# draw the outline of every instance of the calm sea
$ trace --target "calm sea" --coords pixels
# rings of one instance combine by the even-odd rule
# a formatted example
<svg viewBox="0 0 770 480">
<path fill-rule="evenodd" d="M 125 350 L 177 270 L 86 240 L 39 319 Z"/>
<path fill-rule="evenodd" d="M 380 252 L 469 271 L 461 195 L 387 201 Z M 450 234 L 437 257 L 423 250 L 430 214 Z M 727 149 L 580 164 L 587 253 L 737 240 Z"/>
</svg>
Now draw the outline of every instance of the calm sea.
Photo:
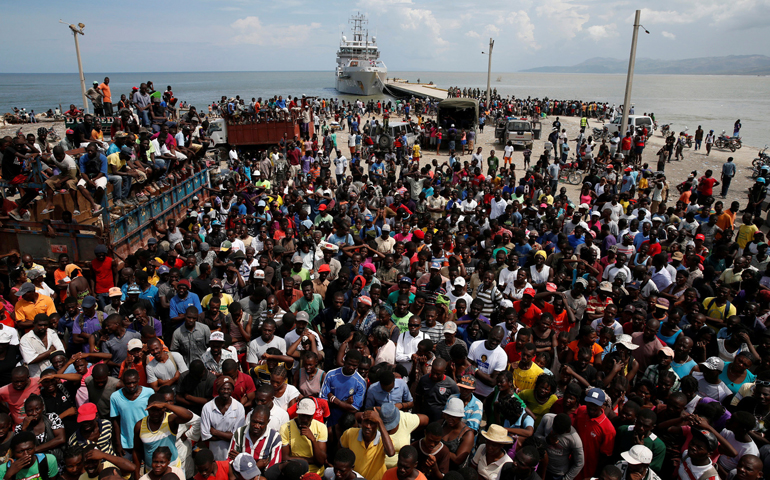
<svg viewBox="0 0 770 480">
<path fill-rule="evenodd" d="M 691 133 L 701 124 L 705 130 L 713 129 L 718 133 L 725 129 L 730 135 L 735 121 L 739 118 L 743 125 L 742 136 L 746 145 L 763 146 L 770 142 L 767 119 L 770 108 L 770 84 L 767 77 L 747 76 L 709 76 L 637 75 L 634 80 L 633 99 L 636 113 L 653 112 L 660 123 L 672 122 L 677 132 L 688 125 Z M 335 92 L 333 72 L 207 72 L 203 73 L 110 73 L 114 102 L 141 82 L 152 80 L 157 90 L 164 90 L 170 84 L 176 96 L 200 108 L 224 95 L 231 96 L 239 95 L 243 98 L 300 95 L 347 99 L 356 98 Z M 508 95 L 605 101 L 618 104 L 622 103 L 625 85 L 625 75 L 511 73 L 493 73 L 491 86 L 504 95 Z M 78 74 L 0 74 L 0 113 L 8 112 L 15 106 L 42 112 L 61 104 L 66 109 L 71 102 L 82 108 Z M 455 86 L 486 88 L 486 73 L 416 72 L 390 72 L 389 76 L 424 82 L 430 81 L 441 87 Z M 104 73 L 86 75 L 87 88 L 95 80 L 102 81 Z"/>
</svg>

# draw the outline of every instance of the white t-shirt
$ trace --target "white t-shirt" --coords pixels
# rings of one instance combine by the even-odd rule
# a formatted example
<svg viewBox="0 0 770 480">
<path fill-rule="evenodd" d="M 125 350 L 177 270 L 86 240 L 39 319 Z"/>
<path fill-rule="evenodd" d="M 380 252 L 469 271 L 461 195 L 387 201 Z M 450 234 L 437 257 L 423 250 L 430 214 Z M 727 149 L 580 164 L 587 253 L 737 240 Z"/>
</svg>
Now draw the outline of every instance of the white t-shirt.
<svg viewBox="0 0 770 480">
<path fill-rule="evenodd" d="M 152 139 L 151 144 L 156 155 L 157 158 L 157 156 L 166 155 L 171 153 L 169 149 L 167 147 L 165 143 L 161 146 L 157 139 Z"/>
<path fill-rule="evenodd" d="M 448 291 L 447 296 L 450 301 L 450 309 L 454 310 L 457 300 L 463 298 L 466 302 L 466 311 L 468 311 L 470 307 L 471 302 L 473 301 L 473 297 L 467 293 L 467 292 L 460 296 L 455 296 L 452 291 Z"/>
<path fill-rule="evenodd" d="M 234 150 L 230 150 L 229 153 L 229 159 L 232 160 L 237 160 L 238 158 L 237 152 Z"/>
<path fill-rule="evenodd" d="M 254 364 L 259 363 L 261 356 L 265 353 L 267 349 L 273 347 L 278 348 L 285 356 L 286 352 L 286 343 L 284 339 L 277 336 L 274 336 L 272 340 L 268 343 L 264 342 L 261 336 L 260 336 L 250 342 L 249 345 L 247 355 L 247 363 Z"/>
<path fill-rule="evenodd" d="M 290 384 L 286 384 L 286 389 L 284 393 L 281 397 L 274 397 L 273 401 L 274 405 L 284 410 L 288 410 L 289 404 L 293 399 L 297 398 L 300 394 L 297 388 Z"/>
<path fill-rule="evenodd" d="M 740 458 L 747 454 L 759 456 L 759 450 L 754 442 L 751 440 L 747 443 L 739 442 L 732 431 L 725 428 L 720 433 L 736 450 L 739 453 L 734 457 L 730 457 L 726 455 L 721 455 L 719 458 L 718 463 L 728 471 L 735 469 Z"/>
<path fill-rule="evenodd" d="M 506 145 L 504 149 L 504 157 L 512 157 L 514 151 L 514 147 L 511 145 Z"/>
<path fill-rule="evenodd" d="M 345 156 L 340 156 L 342 157 L 339 157 L 334 160 L 335 168 L 335 173 L 339 175 L 340 175 L 344 174 L 345 170 L 348 165 L 348 161 Z"/>
<path fill-rule="evenodd" d="M 51 156 L 52 160 L 59 170 L 64 174 L 68 173 L 69 170 L 74 169 L 78 170 L 78 166 L 74 159 L 66 153 L 64 158 L 61 162 L 56 160 L 55 156 Z"/>
<path fill-rule="evenodd" d="M 497 371 L 504 371 L 507 366 L 507 356 L 504 350 L 498 346 L 492 352 L 485 347 L 486 340 L 478 340 L 472 344 L 468 356 L 468 358 L 477 364 L 479 370 L 487 374 L 491 374 Z M 476 387 L 476 391 L 480 396 L 487 397 L 495 388 L 481 382 L 477 382 Z"/>
<path fill-rule="evenodd" d="M 684 465 L 685 461 L 695 479 L 699 479 L 709 470 L 715 468 L 710 462 L 706 465 L 701 466 L 693 465 L 691 458 L 688 457 L 682 461 L 678 469 L 677 473 L 679 480 L 690 480 L 690 476 L 685 469 Z M 718 480 L 720 476 L 716 475 L 713 477 L 709 477 L 712 479 Z M 683 452 L 683 457 L 688 451 Z"/>
</svg>

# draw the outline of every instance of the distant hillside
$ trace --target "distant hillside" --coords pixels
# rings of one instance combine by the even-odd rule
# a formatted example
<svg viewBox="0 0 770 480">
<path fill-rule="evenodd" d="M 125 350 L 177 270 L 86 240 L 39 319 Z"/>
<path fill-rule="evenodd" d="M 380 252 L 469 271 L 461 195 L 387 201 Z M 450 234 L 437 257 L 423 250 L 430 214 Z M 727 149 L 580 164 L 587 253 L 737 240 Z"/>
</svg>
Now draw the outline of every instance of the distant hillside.
<svg viewBox="0 0 770 480">
<path fill-rule="evenodd" d="M 702 74 L 715 75 L 770 75 L 770 57 L 762 55 L 733 55 L 721 57 L 708 57 L 677 60 L 660 60 L 644 58 L 638 58 L 635 67 L 635 74 L 667 74 L 698 75 Z M 626 73 L 628 68 L 628 59 L 621 59 L 594 57 L 574 66 L 550 66 L 527 69 L 522 72 L 559 73 L 590 73 L 619 74 Z"/>
</svg>

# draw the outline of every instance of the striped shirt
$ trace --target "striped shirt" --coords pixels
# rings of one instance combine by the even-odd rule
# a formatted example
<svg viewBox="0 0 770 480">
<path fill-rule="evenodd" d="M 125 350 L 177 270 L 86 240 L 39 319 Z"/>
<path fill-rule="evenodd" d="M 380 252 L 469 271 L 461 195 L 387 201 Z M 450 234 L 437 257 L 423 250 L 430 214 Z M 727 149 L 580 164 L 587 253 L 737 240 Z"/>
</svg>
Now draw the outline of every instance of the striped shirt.
<svg viewBox="0 0 770 480">
<path fill-rule="evenodd" d="M 249 435 L 249 425 L 244 425 L 236 430 L 233 435 L 230 446 L 230 451 L 235 451 L 241 453 L 247 453 L 253 456 L 257 460 L 270 460 L 267 466 L 264 470 L 273 466 L 281 462 L 282 458 L 281 448 L 282 444 L 280 433 L 270 428 L 266 428 L 262 436 L 254 442 Z"/>
<path fill-rule="evenodd" d="M 139 438 L 142 443 L 145 466 L 152 466 L 152 454 L 158 447 L 165 446 L 169 448 L 171 452 L 171 461 L 170 465 L 174 467 L 181 467 L 181 459 L 179 458 L 176 446 L 176 434 L 171 431 L 169 421 L 170 413 L 166 412 L 165 416 L 158 429 L 154 431 L 150 428 L 149 421 L 149 417 L 145 417 L 141 420 Z"/>
<path fill-rule="evenodd" d="M 485 289 L 483 283 L 477 287 L 475 298 L 481 300 L 484 304 L 482 311 L 482 315 L 488 318 L 491 318 L 492 314 L 503 299 L 502 293 L 494 284 L 491 289 Z"/>
<path fill-rule="evenodd" d="M 84 447 L 91 444 L 95 444 L 100 451 L 110 455 L 116 455 L 113 446 L 113 429 L 110 421 L 103 419 L 98 419 L 99 431 L 99 435 L 95 443 L 83 437 L 80 433 L 80 429 L 71 435 L 68 441 L 68 446 L 73 446 L 77 445 Z"/>
<path fill-rule="evenodd" d="M 473 395 L 464 409 L 464 420 L 467 426 L 473 430 L 478 431 L 480 427 L 480 423 L 482 419 L 483 411 L 483 405 L 481 401 Z M 460 393 L 449 396 L 448 401 L 453 398 L 460 398 Z"/>
</svg>

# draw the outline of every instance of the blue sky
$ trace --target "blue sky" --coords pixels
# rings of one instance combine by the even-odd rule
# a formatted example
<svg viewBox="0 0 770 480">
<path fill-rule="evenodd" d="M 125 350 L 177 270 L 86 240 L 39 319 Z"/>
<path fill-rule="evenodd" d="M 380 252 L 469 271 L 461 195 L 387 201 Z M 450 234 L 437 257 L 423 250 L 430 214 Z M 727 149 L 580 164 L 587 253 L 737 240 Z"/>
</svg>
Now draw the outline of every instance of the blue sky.
<svg viewBox="0 0 770 480">
<path fill-rule="evenodd" d="M 472 2 L 453 0 L 390 0 L 326 1 L 288 0 L 273 2 L 250 0 L 185 0 L 118 2 L 32 0 L 28 2 L 4 2 L 1 35 L 0 73 L 77 72 L 72 36 L 59 19 L 69 23 L 84 22 L 86 36 L 79 38 L 85 72 L 230 71 L 333 70 L 336 50 L 342 30 L 348 31 L 347 17 L 359 11 L 370 16 L 370 32 L 377 37 L 386 64 L 391 71 L 486 71 L 485 51 L 490 36 L 496 39 L 492 69 L 497 72 L 511 72 L 544 65 L 571 65 L 592 57 L 627 58 L 634 9 L 643 4 L 642 23 L 652 34 L 640 36 L 638 57 L 670 59 L 737 54 L 770 54 L 769 41 L 770 0 L 735 0 L 728 3 L 718 0 L 650 0 L 635 4 L 626 0 L 533 0 Z"/>
</svg>

